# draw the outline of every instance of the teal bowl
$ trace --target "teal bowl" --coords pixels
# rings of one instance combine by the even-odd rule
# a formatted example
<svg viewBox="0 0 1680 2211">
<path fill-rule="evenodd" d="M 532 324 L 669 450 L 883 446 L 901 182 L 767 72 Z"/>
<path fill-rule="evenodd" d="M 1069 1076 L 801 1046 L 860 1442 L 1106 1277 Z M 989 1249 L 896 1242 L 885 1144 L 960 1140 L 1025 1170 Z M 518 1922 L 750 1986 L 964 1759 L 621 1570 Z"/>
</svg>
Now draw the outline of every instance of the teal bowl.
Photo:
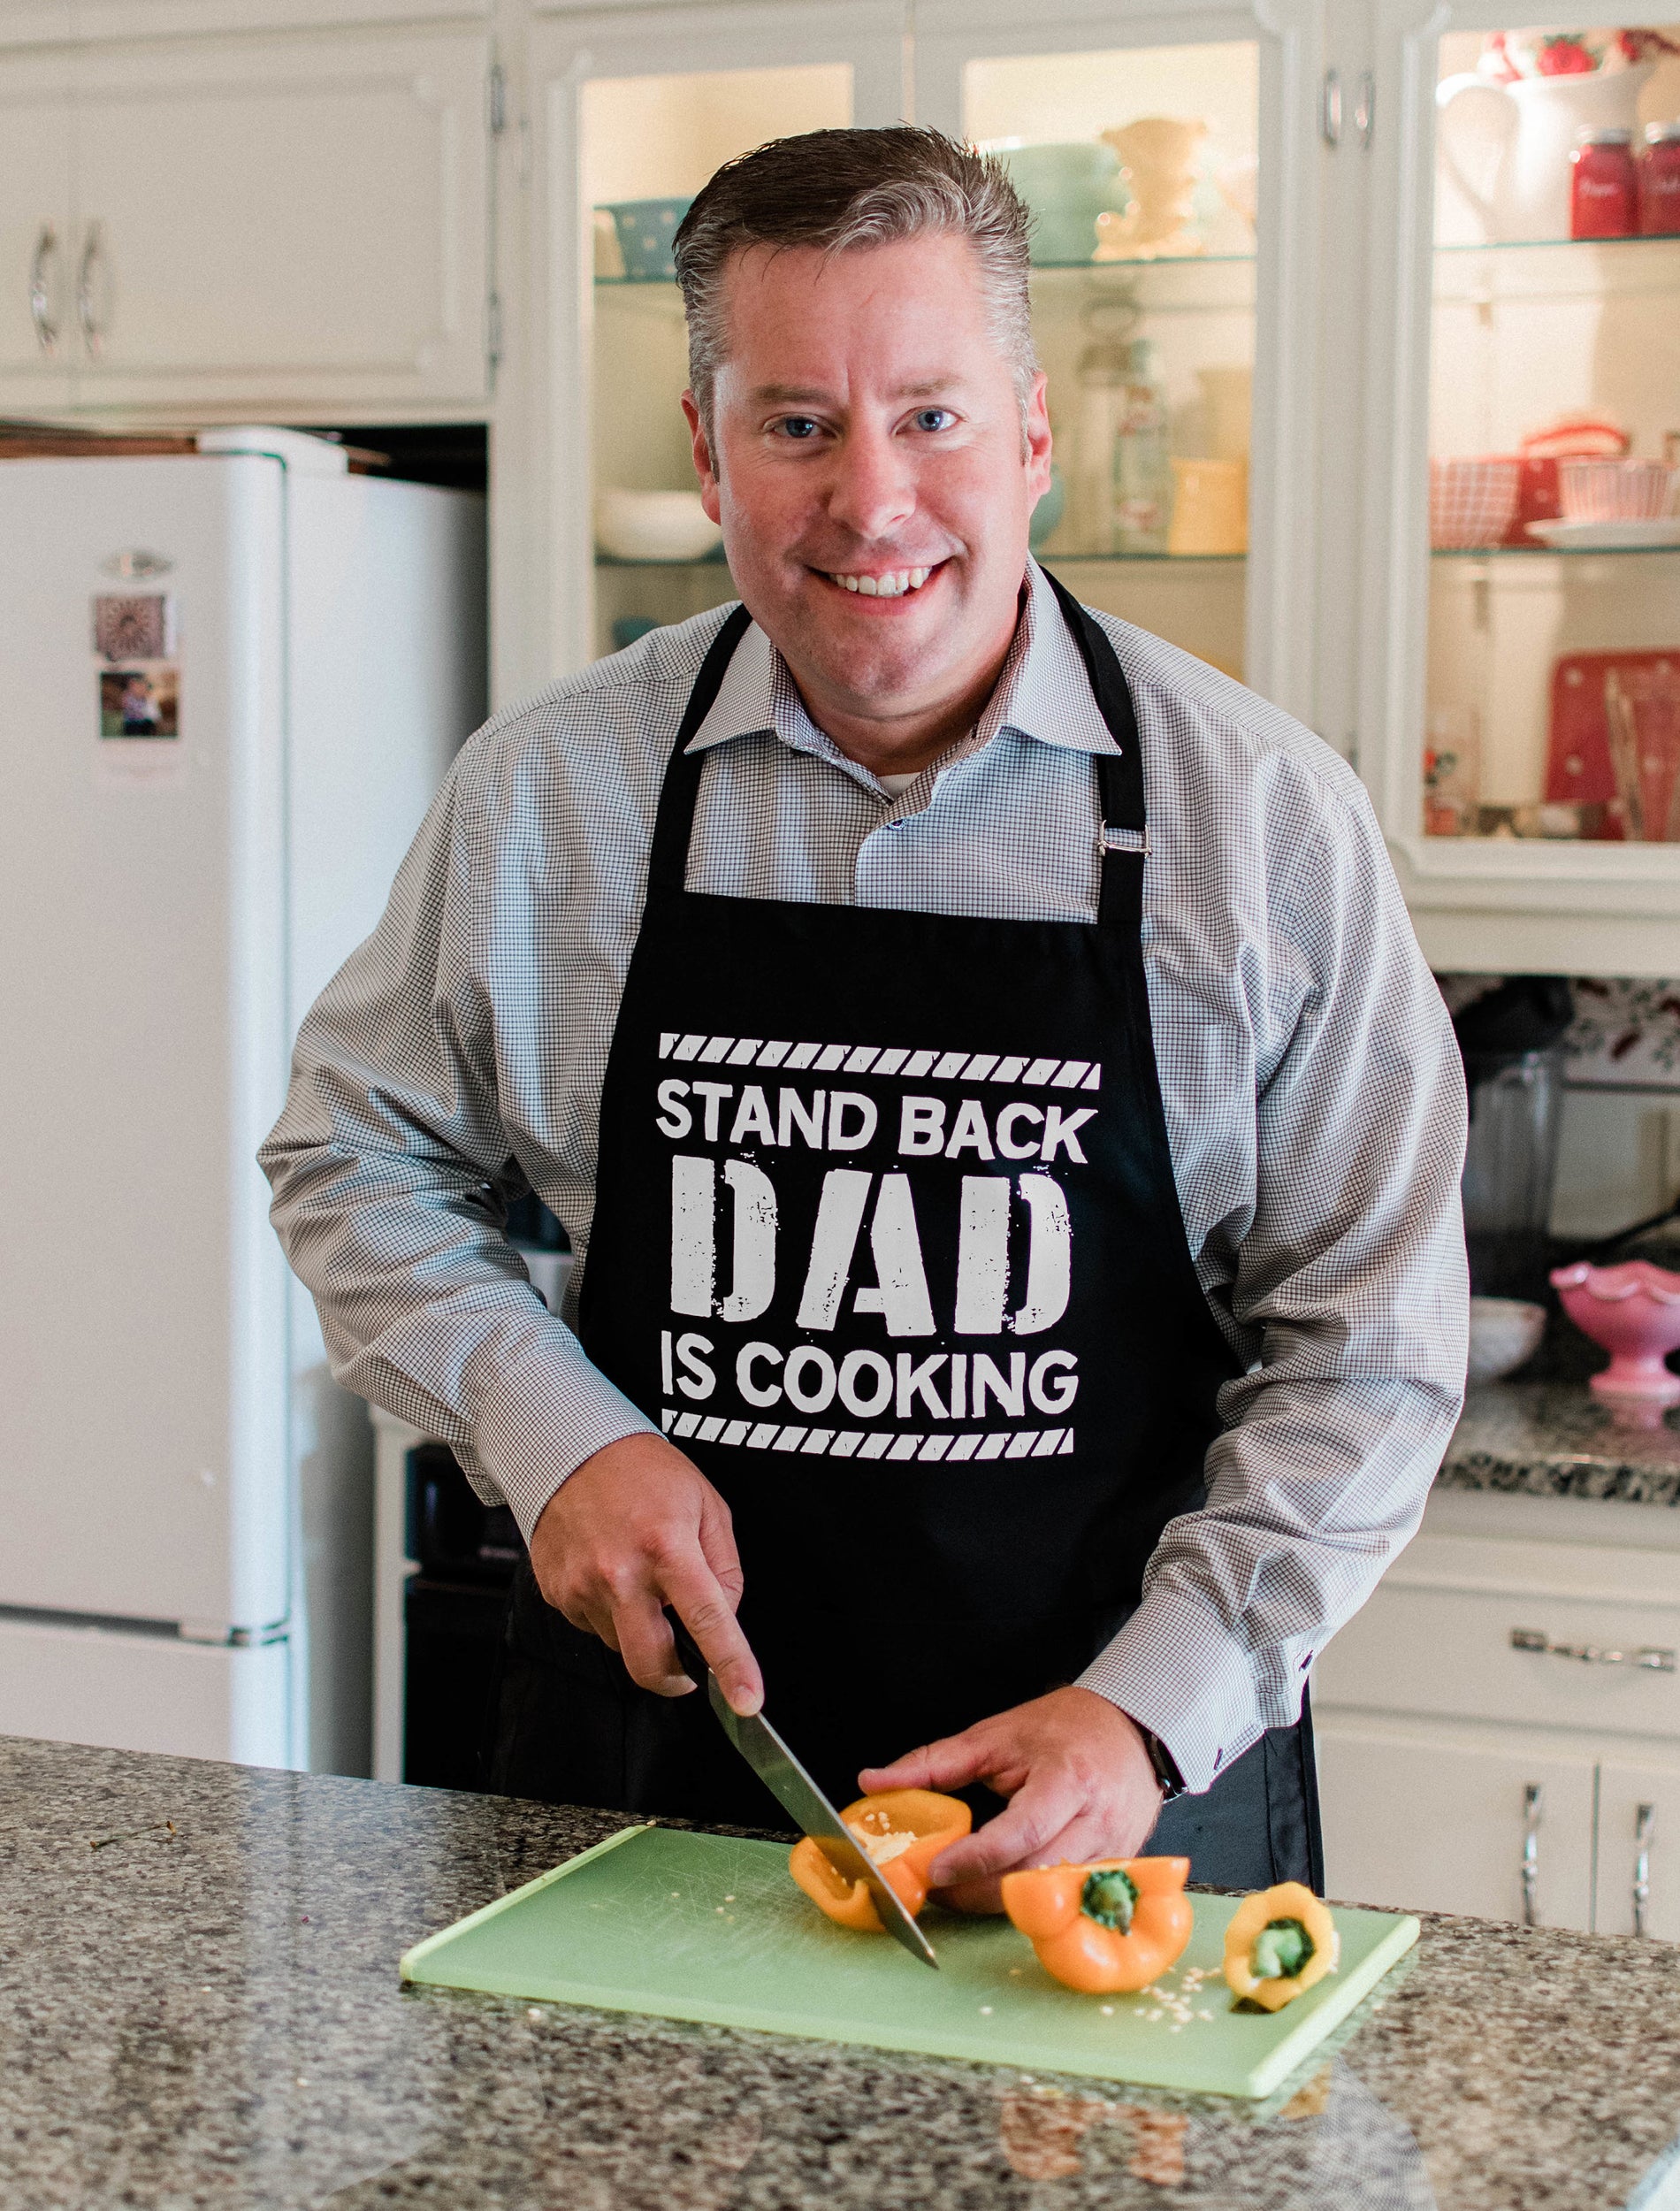
<svg viewBox="0 0 1680 2211">
<path fill-rule="evenodd" d="M 674 279 L 676 273 L 672 249 L 675 233 L 692 203 L 691 196 L 608 203 L 606 210 L 613 219 L 627 279 L 645 281 Z"/>
<path fill-rule="evenodd" d="M 1026 146 L 1004 151 L 999 157 L 1034 216 L 1032 261 L 1038 265 L 1090 261 L 1096 245 L 1096 218 L 1119 203 L 1119 160 L 1111 148 L 1098 141 Z"/>
</svg>

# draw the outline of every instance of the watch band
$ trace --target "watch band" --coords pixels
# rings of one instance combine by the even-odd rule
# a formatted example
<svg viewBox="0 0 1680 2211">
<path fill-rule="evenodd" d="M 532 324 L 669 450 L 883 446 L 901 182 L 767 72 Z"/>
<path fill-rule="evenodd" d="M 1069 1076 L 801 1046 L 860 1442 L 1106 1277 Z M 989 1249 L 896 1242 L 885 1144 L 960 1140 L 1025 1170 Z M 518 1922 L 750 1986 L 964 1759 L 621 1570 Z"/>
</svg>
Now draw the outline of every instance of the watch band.
<svg viewBox="0 0 1680 2211">
<path fill-rule="evenodd" d="M 1174 1801 L 1187 1793 L 1181 1775 L 1168 1748 L 1157 1735 L 1147 1728 L 1141 1728 L 1140 1732 L 1157 1781 L 1161 1786 L 1164 1802 Z"/>
</svg>

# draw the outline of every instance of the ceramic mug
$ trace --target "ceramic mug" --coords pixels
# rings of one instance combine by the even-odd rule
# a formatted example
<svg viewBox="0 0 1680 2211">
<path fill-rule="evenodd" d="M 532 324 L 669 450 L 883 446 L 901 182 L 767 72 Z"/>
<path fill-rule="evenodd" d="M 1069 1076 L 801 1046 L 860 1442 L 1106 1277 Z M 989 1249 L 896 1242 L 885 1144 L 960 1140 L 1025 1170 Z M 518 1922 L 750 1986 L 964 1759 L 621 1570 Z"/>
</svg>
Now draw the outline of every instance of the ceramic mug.
<svg viewBox="0 0 1680 2211">
<path fill-rule="evenodd" d="M 1173 457 L 1170 460 L 1175 484 L 1173 509 L 1168 534 L 1167 552 L 1173 555 L 1241 555 L 1248 550 L 1247 466 L 1241 460 Z"/>
</svg>

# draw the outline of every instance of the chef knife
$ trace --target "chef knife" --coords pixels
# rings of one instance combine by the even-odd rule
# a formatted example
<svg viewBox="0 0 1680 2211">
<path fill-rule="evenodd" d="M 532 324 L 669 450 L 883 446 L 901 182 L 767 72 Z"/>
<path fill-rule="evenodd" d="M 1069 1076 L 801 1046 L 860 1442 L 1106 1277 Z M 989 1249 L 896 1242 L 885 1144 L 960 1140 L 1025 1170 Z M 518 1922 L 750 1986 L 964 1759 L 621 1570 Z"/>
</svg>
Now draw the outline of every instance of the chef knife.
<svg viewBox="0 0 1680 2211">
<path fill-rule="evenodd" d="M 744 1717 L 734 1712 L 691 1633 L 672 1609 L 665 1609 L 682 1667 L 698 1685 L 704 1683 L 712 1707 L 727 1737 L 807 1836 L 817 1841 L 840 1872 L 867 1886 L 884 1928 L 907 1950 L 928 1965 L 937 1968 L 936 1954 L 902 1901 L 844 1823 L 837 1811 L 763 1713 Z"/>
</svg>

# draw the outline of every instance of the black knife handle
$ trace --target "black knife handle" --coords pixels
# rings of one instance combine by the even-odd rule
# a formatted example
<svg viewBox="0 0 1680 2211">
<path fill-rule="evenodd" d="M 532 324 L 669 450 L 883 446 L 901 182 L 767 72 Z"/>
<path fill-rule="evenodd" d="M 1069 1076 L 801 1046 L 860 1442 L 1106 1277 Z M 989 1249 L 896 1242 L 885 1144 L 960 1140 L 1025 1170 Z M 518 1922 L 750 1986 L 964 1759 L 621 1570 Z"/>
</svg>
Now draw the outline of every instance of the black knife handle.
<svg viewBox="0 0 1680 2211">
<path fill-rule="evenodd" d="M 679 1662 L 683 1671 L 699 1688 L 705 1689 L 710 1669 L 693 1637 L 673 1607 L 664 1607 L 666 1620 L 671 1630 Z"/>
</svg>

